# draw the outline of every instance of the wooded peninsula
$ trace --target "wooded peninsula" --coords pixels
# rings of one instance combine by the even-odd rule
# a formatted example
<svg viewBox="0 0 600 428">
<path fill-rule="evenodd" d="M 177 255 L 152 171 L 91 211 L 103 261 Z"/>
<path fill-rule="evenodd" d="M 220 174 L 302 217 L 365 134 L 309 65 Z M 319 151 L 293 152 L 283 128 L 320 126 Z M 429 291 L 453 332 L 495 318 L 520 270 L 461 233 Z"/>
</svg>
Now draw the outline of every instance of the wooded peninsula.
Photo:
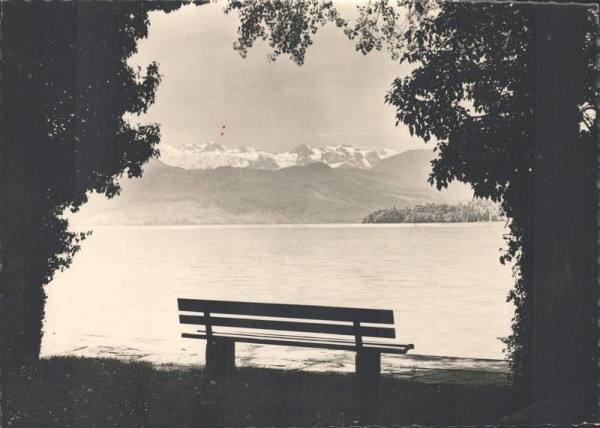
<svg viewBox="0 0 600 428">
<path fill-rule="evenodd" d="M 363 218 L 362 223 L 452 223 L 475 222 L 498 221 L 503 220 L 499 206 L 491 201 L 479 199 L 475 199 L 468 203 L 461 203 L 453 205 L 448 204 L 430 203 L 415 205 L 414 207 L 383 209 L 373 212 Z"/>
</svg>

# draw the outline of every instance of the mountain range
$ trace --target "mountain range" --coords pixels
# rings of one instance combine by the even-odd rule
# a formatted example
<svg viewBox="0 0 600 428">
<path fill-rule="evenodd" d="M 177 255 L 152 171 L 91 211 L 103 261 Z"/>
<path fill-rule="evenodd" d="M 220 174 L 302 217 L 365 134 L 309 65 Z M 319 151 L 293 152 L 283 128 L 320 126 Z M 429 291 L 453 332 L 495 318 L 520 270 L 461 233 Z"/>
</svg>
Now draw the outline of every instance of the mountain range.
<svg viewBox="0 0 600 428">
<path fill-rule="evenodd" d="M 459 182 L 440 192 L 427 183 L 433 152 L 428 150 L 412 150 L 381 159 L 371 168 L 334 168 L 322 162 L 276 169 L 263 169 L 248 167 L 219 167 L 212 169 L 189 169 L 167 165 L 162 159 L 150 161 L 144 168 L 143 178 L 125 180 L 121 195 L 109 201 L 102 197 L 92 197 L 80 212 L 70 217 L 74 224 L 83 226 L 100 225 L 228 224 L 259 223 L 360 223 L 364 216 L 373 211 L 384 208 L 402 208 L 428 202 L 447 203 L 465 202 L 472 198 L 472 190 Z"/>
<path fill-rule="evenodd" d="M 313 148 L 307 145 L 300 145 L 288 152 L 278 153 L 270 153 L 257 148 L 242 147 L 235 149 L 229 149 L 217 143 L 212 142 L 201 143 L 190 143 L 175 147 L 163 143 L 160 148 L 161 154 L 161 161 L 167 165 L 179 167 L 186 169 L 214 169 L 220 167 L 246 168 L 264 170 L 274 170 L 294 166 L 302 166 L 314 163 L 322 162 L 333 168 L 349 168 L 370 169 L 382 160 L 398 153 L 397 152 L 385 149 L 378 152 L 356 148 L 349 145 L 343 145 Z"/>
</svg>

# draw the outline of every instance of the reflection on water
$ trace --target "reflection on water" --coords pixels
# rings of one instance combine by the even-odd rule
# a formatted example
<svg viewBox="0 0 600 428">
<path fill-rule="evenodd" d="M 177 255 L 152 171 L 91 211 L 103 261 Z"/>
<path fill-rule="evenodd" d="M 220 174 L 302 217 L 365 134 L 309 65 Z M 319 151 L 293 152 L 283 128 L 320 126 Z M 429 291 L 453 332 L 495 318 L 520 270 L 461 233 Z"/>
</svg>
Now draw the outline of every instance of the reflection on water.
<svg viewBox="0 0 600 428">
<path fill-rule="evenodd" d="M 161 361 L 179 361 L 178 353 L 197 356 L 201 343 L 180 338 L 176 297 L 382 308 L 394 310 L 398 342 L 415 344 L 414 354 L 488 358 L 502 358 L 502 343 L 496 338 L 509 335 L 512 306 L 504 302 L 512 283 L 510 268 L 499 263 L 504 223 L 441 225 L 309 225 L 100 228 L 88 239 L 69 270 L 58 274 L 47 288 L 48 297 L 43 354 L 64 354 L 83 346 L 122 347 L 126 342 L 137 353 L 162 355 Z M 286 348 L 270 347 L 271 355 L 281 352 Z"/>
</svg>

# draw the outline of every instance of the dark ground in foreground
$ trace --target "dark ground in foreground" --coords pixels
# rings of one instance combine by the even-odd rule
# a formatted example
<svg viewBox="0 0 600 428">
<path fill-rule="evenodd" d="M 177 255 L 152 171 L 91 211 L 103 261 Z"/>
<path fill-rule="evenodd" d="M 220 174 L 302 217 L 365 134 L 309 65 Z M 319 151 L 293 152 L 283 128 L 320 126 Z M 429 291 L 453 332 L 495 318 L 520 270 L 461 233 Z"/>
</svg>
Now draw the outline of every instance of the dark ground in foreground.
<svg viewBox="0 0 600 428">
<path fill-rule="evenodd" d="M 226 380 L 210 379 L 202 368 L 158 368 L 148 363 L 69 357 L 42 360 L 38 368 L 24 371 L 12 379 L 3 378 L 2 402 L 3 421 L 6 426 L 29 427 L 90 427 L 95 426 L 142 427 L 231 426 L 335 426 L 362 425 L 361 412 L 354 393 L 354 378 L 352 374 L 322 373 L 254 368 L 237 368 L 234 376 Z M 379 425 L 477 425 L 498 423 L 499 418 L 514 410 L 508 384 L 504 382 L 489 382 L 481 384 L 433 383 L 382 376 L 380 387 Z"/>
</svg>

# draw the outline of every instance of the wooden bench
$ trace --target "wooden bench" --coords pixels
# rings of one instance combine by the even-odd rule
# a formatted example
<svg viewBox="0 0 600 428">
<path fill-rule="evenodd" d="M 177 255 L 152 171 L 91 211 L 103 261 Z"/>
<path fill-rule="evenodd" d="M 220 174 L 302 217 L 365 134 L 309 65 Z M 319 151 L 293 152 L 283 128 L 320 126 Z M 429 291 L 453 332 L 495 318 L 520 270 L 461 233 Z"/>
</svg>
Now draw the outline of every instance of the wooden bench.
<svg viewBox="0 0 600 428">
<path fill-rule="evenodd" d="M 225 375 L 231 373 L 235 366 L 235 342 L 246 343 L 352 351 L 356 352 L 355 365 L 357 378 L 364 396 L 367 401 L 367 413 L 377 412 L 372 407 L 378 404 L 378 388 L 382 353 L 404 354 L 415 347 L 411 344 L 399 344 L 381 340 L 395 338 L 394 317 L 392 310 L 367 309 L 319 306 L 185 299 L 179 298 L 178 303 L 180 323 L 203 326 L 204 330 L 191 333 L 183 333 L 181 337 L 207 340 L 206 355 L 206 364 L 207 372 L 212 375 Z M 373 423 L 373 414 L 367 416 Z"/>
</svg>

